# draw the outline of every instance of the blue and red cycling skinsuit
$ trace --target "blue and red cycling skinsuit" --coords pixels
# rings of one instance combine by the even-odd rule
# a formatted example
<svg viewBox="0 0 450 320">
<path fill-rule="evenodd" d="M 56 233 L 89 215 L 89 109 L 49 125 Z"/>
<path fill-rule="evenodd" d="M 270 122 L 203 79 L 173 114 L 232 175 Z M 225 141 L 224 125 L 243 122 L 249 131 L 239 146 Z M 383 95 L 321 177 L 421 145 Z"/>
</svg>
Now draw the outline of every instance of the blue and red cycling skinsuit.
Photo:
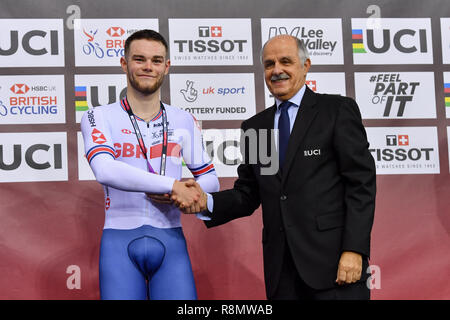
<svg viewBox="0 0 450 320">
<path fill-rule="evenodd" d="M 151 120 L 147 122 L 135 116 L 145 147 L 140 147 L 130 116 L 127 112 L 128 103 L 126 98 L 113 104 L 97 107 L 86 111 L 81 121 L 86 156 L 98 182 L 103 185 L 105 198 L 105 223 L 101 241 L 99 270 L 101 299 L 196 299 L 197 295 L 190 261 L 180 220 L 180 210 L 173 205 L 157 203 L 148 198 L 146 194 L 170 194 L 174 181 L 181 179 L 183 160 L 197 181 L 205 192 L 214 192 L 219 190 L 218 179 L 213 165 L 203 147 L 200 129 L 192 115 L 182 109 L 162 103 L 158 114 Z M 160 175 L 164 131 L 166 135 L 166 154 L 165 175 Z M 149 172 L 149 168 L 154 170 L 157 174 Z M 143 155 L 145 150 L 148 162 Z M 168 129 L 163 131 L 164 123 Z"/>
</svg>

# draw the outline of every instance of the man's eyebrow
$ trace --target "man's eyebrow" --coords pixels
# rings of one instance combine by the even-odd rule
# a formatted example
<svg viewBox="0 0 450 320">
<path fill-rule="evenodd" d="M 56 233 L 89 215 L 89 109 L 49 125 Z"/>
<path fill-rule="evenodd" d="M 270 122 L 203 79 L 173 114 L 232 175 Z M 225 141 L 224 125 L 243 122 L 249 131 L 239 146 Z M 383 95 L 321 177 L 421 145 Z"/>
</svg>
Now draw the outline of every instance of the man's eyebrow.
<svg viewBox="0 0 450 320">
<path fill-rule="evenodd" d="M 141 55 L 134 54 L 133 56 L 132 54 L 132 58 L 145 58 L 145 56 Z"/>
</svg>

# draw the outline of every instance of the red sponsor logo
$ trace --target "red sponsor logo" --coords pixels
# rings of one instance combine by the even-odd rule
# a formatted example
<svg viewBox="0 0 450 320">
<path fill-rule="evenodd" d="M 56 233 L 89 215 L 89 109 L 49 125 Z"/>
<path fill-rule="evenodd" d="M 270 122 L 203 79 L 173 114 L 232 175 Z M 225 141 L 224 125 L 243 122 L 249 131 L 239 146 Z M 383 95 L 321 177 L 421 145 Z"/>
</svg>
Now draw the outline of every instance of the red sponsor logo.
<svg viewBox="0 0 450 320">
<path fill-rule="evenodd" d="M 102 144 L 106 142 L 106 139 L 103 133 L 97 129 L 95 128 L 94 128 L 91 135 L 94 143 L 98 144 Z"/>
<path fill-rule="evenodd" d="M 115 159 L 120 157 L 124 158 L 128 158 L 132 157 L 145 159 L 143 154 L 139 145 L 130 143 L 114 143 L 115 155 Z M 167 156 L 174 157 L 181 157 L 181 146 L 176 143 L 169 142 L 167 148 Z M 150 151 L 149 156 L 150 159 L 161 157 L 162 151 L 162 143 L 154 146 L 150 147 Z"/>
<path fill-rule="evenodd" d="M 108 196 L 105 201 L 105 208 L 107 211 L 110 207 L 110 199 Z"/>
<path fill-rule="evenodd" d="M 305 83 L 306 81 L 306 85 L 308 85 L 308 86 L 312 91 L 316 92 L 317 89 L 316 84 L 316 80 L 306 80 Z"/>
<path fill-rule="evenodd" d="M 114 37 L 118 37 L 122 36 L 125 32 L 125 30 L 123 28 L 119 27 L 110 27 L 106 32 L 109 36 Z"/>
<path fill-rule="evenodd" d="M 133 134 L 131 133 L 133 132 L 128 129 L 122 129 L 121 132 L 125 134 Z"/>
<path fill-rule="evenodd" d="M 211 26 L 211 37 L 222 37 L 222 27 L 220 26 Z"/>
<path fill-rule="evenodd" d="M 24 94 L 28 92 L 30 88 L 25 84 L 14 84 L 10 89 L 13 93 L 18 94 Z"/>
<path fill-rule="evenodd" d="M 407 135 L 398 135 L 398 145 L 407 146 L 409 145 L 409 136 Z"/>
</svg>

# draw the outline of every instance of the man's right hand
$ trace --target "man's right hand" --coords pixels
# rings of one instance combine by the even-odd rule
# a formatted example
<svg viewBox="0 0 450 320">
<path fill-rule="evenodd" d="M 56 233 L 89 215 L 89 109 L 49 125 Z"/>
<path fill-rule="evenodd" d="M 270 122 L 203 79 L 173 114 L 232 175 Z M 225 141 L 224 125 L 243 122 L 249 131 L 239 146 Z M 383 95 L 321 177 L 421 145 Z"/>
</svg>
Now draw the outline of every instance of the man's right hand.
<svg viewBox="0 0 450 320">
<path fill-rule="evenodd" d="M 192 181 L 189 180 L 185 182 L 181 182 L 176 179 L 172 188 L 171 199 L 176 205 L 178 207 L 183 211 L 192 207 L 196 206 L 200 200 L 201 194 L 198 189 L 193 186 Z"/>
<path fill-rule="evenodd" d="M 201 212 L 207 210 L 207 194 L 203 191 L 201 187 L 195 180 L 191 179 L 187 181 L 186 180 L 185 184 L 187 187 L 194 188 L 199 192 L 200 196 L 199 200 L 189 207 L 182 209 L 183 213 L 188 214 L 193 214 Z"/>
</svg>

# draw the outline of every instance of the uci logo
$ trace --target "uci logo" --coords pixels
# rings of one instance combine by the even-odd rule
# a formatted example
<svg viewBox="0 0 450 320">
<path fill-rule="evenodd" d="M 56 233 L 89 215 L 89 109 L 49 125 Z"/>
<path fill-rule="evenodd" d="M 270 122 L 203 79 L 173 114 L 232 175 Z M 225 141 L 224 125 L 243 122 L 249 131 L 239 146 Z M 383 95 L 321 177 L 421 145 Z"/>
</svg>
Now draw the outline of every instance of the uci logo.
<svg viewBox="0 0 450 320">
<path fill-rule="evenodd" d="M 321 150 L 319 149 L 315 149 L 313 150 L 304 150 L 304 156 L 307 157 L 313 156 L 317 156 L 321 155 Z"/>
<path fill-rule="evenodd" d="M 374 53 L 383 53 L 387 52 L 390 48 L 392 44 L 399 52 L 404 53 L 411 53 L 419 51 L 422 53 L 428 52 L 427 45 L 427 33 L 425 29 L 414 30 L 412 29 L 402 29 L 396 32 L 391 35 L 391 30 L 387 29 L 382 29 L 382 42 L 377 38 L 377 42 L 375 39 L 374 30 L 370 29 L 367 29 L 366 32 L 367 37 L 366 41 L 368 50 Z M 376 46 L 375 43 L 379 44 L 379 42 L 383 44 Z M 407 46 L 405 43 L 411 43 Z M 415 44 L 411 44 L 412 40 Z"/>
<path fill-rule="evenodd" d="M 9 37 L 10 48 L 0 47 L 0 56 L 9 56 L 15 54 L 18 50 L 20 42 L 24 51 L 31 55 L 38 56 L 44 55 L 49 53 L 49 51 L 51 55 L 58 55 L 59 50 L 58 39 L 58 30 L 52 30 L 48 32 L 40 30 L 33 30 L 26 32 L 20 39 L 18 30 L 11 30 Z M 41 38 L 39 43 L 42 43 L 43 38 L 47 44 L 43 46 L 36 44 L 38 42 L 37 38 Z M 5 37 L 2 33 L 2 38 Z"/>
<path fill-rule="evenodd" d="M 12 150 L 13 158 L 12 162 L 6 163 L 5 158 L 10 158 L 10 156 L 4 156 L 4 146 L 0 144 L 0 170 L 10 171 L 15 170 L 21 166 L 23 157 L 26 164 L 31 168 L 37 170 L 44 170 L 52 167 L 55 169 L 62 169 L 62 148 L 61 144 L 47 145 L 49 144 L 35 144 L 28 147 L 24 151 L 22 145 L 18 144 L 14 144 Z M 47 154 L 47 159 L 36 160 L 39 158 L 43 158 L 42 154 Z M 34 156 L 36 152 L 41 155 L 38 157 Z"/>
</svg>

